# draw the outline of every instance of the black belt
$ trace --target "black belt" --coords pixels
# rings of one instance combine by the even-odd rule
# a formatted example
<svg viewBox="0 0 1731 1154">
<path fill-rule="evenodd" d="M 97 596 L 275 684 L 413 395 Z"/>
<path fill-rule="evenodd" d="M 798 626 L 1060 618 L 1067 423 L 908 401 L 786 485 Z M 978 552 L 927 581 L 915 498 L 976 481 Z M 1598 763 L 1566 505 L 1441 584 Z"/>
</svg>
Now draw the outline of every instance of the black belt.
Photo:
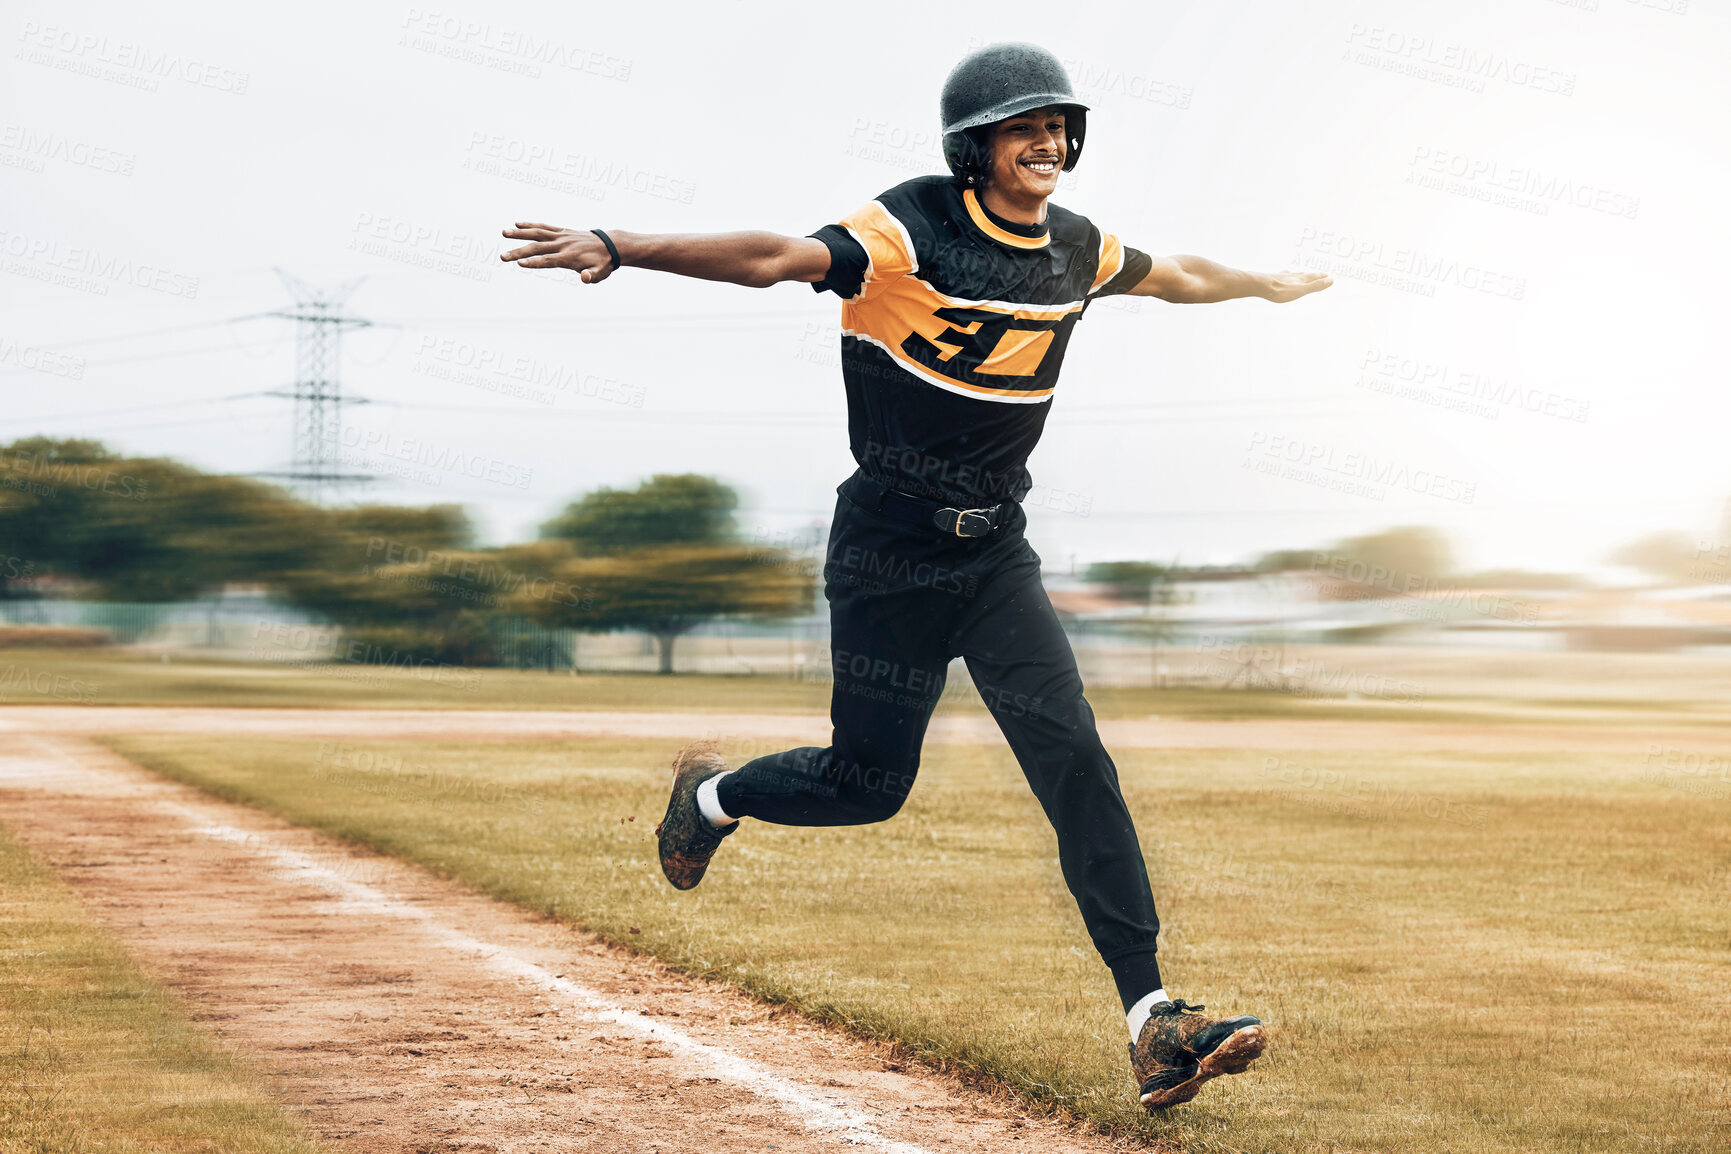
<svg viewBox="0 0 1731 1154">
<path fill-rule="evenodd" d="M 919 527 L 935 527 L 947 535 L 972 538 L 985 536 L 996 530 L 1002 521 L 1007 519 L 1014 502 L 1005 502 L 986 508 L 959 508 L 902 492 L 884 485 L 861 473 L 856 473 L 841 486 L 842 493 L 856 503 L 890 518 Z"/>
</svg>

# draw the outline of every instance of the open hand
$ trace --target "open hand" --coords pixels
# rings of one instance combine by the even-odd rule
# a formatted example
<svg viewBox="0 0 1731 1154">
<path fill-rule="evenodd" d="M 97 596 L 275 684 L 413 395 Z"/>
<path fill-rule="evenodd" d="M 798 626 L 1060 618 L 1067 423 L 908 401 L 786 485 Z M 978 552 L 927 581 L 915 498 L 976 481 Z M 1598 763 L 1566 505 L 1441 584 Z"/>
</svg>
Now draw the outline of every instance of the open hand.
<svg viewBox="0 0 1731 1154">
<path fill-rule="evenodd" d="M 1287 270 L 1268 275 L 1266 289 L 1263 295 L 1266 299 L 1275 303 L 1286 303 L 1332 286 L 1332 277 L 1325 273 Z"/>
<path fill-rule="evenodd" d="M 534 222 L 518 222 L 514 228 L 503 230 L 503 237 L 531 242 L 501 255 L 501 260 L 515 263 L 524 268 L 569 268 L 577 271 L 584 283 L 597 283 L 607 278 L 613 270 L 611 256 L 606 246 L 592 231 L 566 229 Z"/>
</svg>

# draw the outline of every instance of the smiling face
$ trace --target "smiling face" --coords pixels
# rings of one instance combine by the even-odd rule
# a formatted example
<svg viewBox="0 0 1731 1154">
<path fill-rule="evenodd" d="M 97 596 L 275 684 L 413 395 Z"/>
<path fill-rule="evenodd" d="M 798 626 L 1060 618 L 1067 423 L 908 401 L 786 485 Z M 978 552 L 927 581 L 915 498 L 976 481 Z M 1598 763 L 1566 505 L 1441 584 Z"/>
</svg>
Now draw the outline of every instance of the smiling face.
<svg viewBox="0 0 1731 1154">
<path fill-rule="evenodd" d="M 1031 110 L 990 126 L 988 141 L 990 160 L 987 185 L 1000 195 L 1014 200 L 1045 199 L 1055 191 L 1068 148 L 1065 114 L 1059 107 Z"/>
</svg>

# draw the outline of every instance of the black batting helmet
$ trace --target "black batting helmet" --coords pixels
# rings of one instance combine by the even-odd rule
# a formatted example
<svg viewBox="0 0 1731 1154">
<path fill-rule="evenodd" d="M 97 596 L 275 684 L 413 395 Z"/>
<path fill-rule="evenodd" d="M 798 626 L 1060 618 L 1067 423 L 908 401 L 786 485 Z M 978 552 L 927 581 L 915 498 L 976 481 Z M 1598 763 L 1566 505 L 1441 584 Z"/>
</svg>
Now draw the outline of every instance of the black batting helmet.
<svg viewBox="0 0 1731 1154">
<path fill-rule="evenodd" d="M 940 101 L 944 154 L 952 173 L 972 184 L 986 171 L 983 128 L 1013 116 L 1040 108 L 1059 106 L 1065 111 L 1068 146 L 1063 171 L 1074 169 L 1085 140 L 1087 106 L 1077 102 L 1065 69 L 1055 56 L 1039 46 L 1023 43 L 1000 43 L 976 50 L 955 66 L 945 82 Z"/>
</svg>

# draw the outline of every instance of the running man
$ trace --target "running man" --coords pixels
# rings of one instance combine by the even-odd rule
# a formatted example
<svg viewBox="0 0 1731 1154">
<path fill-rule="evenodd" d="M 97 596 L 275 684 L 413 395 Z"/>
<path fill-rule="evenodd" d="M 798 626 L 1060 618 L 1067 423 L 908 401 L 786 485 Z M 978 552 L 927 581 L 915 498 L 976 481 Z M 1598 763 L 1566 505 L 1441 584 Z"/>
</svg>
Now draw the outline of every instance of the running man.
<svg viewBox="0 0 1731 1154">
<path fill-rule="evenodd" d="M 1087 115 L 1057 58 L 1035 45 L 999 43 L 971 54 L 953 69 L 940 96 L 944 154 L 952 175 L 911 179 L 806 238 L 751 232 L 705 235 L 637 234 L 520 223 L 503 235 L 526 243 L 501 257 L 525 268 L 571 268 L 592 285 L 629 266 L 754 287 L 801 281 L 842 298 L 842 360 L 855 471 L 840 487 L 824 569 L 833 651 L 832 745 L 788 750 L 732 769 L 707 745 L 688 746 L 675 759 L 671 798 L 658 832 L 662 870 L 679 890 L 697 885 L 713 854 L 745 817 L 794 826 L 883 822 L 899 811 L 917 774 L 923 737 L 951 659 L 961 656 L 1056 832 L 1061 869 L 1097 950 L 1112 973 L 1127 1017 L 1132 1068 L 1144 1107 L 1154 1111 L 1192 1099 L 1206 1080 L 1246 1069 L 1267 1044 L 1259 1018 L 1210 1016 L 1164 992 L 1156 957 L 1158 922 L 1145 863 L 1112 761 L 1100 740 L 1070 646 L 1043 588 L 1019 502 L 1033 485 L 1025 464 L 1042 433 L 1071 331 L 1092 300 L 1117 293 L 1199 304 L 1254 296 L 1281 304 L 1330 286 L 1330 277 L 1314 273 L 1249 274 L 1194 256 L 1150 257 L 1047 199 L 1083 150 Z"/>
</svg>

